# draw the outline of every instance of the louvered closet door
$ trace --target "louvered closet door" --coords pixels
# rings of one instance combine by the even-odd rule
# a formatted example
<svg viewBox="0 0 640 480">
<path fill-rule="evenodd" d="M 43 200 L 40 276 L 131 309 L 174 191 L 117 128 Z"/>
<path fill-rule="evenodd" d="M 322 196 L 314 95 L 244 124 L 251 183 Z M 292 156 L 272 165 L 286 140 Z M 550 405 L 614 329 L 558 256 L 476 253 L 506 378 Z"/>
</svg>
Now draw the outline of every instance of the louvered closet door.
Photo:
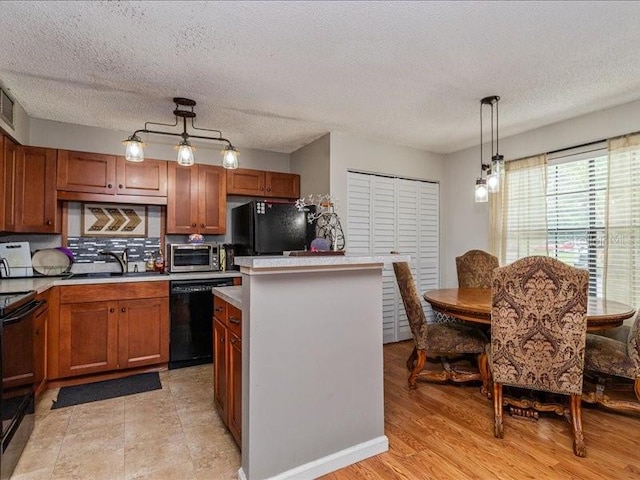
<svg viewBox="0 0 640 480">
<path fill-rule="evenodd" d="M 438 287 L 439 274 L 438 269 L 438 193 L 438 184 L 420 181 L 349 172 L 348 183 L 348 224 L 347 249 L 350 253 L 371 254 L 387 254 L 394 250 L 411 256 L 411 270 L 420 292 Z M 388 264 L 383 271 L 383 339 L 385 343 L 403 340 L 412 337 L 392 267 Z M 423 301 L 428 318 L 433 317 L 430 307 Z"/>
</svg>

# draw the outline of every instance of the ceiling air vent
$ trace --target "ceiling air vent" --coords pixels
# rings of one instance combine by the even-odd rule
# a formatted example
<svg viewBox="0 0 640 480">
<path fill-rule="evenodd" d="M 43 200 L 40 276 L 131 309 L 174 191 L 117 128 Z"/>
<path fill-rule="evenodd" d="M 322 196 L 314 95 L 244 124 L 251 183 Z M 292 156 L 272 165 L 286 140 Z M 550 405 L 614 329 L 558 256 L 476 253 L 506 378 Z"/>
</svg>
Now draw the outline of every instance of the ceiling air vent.
<svg viewBox="0 0 640 480">
<path fill-rule="evenodd" d="M 14 128 L 14 100 L 10 98 L 6 91 L 2 88 L 0 88 L 0 118 L 5 122 L 12 128 Z"/>
</svg>

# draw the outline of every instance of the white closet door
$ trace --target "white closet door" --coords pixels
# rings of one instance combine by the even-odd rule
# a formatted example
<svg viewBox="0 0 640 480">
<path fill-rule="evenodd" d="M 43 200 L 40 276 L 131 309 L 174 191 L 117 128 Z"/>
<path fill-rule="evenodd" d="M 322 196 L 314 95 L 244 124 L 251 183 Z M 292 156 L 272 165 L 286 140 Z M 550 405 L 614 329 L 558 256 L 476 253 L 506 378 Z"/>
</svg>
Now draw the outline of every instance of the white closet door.
<svg viewBox="0 0 640 480">
<path fill-rule="evenodd" d="M 387 254 L 392 251 L 398 251 L 411 256 L 411 270 L 420 292 L 438 287 L 438 184 L 427 182 L 352 172 L 348 173 L 348 225 L 347 248 L 350 253 L 373 254 Z M 412 338 L 403 304 L 397 286 L 392 267 L 388 265 L 383 271 L 383 341 L 387 343 Z M 433 316 L 430 307 L 423 301 L 428 318 Z"/>
</svg>

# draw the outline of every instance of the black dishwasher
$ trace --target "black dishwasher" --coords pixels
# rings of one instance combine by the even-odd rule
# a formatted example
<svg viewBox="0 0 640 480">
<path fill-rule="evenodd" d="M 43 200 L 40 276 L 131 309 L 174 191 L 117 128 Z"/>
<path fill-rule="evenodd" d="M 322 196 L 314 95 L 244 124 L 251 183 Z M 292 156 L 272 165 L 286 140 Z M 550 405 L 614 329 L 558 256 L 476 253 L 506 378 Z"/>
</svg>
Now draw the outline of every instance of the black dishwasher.
<svg viewBox="0 0 640 480">
<path fill-rule="evenodd" d="M 194 280 L 176 280 L 170 282 L 170 319 L 171 323 L 170 338 L 170 355 L 169 368 L 173 369 L 213 362 L 213 300 L 212 287 L 233 286 L 233 278 L 220 278 L 218 279 Z"/>
</svg>

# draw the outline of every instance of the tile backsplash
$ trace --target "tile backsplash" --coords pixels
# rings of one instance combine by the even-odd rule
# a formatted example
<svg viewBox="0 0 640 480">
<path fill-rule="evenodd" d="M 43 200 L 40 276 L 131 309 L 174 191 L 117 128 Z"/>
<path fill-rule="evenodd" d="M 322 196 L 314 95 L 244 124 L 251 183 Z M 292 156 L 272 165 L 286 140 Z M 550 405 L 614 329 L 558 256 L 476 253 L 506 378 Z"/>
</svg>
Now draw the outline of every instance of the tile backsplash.
<svg viewBox="0 0 640 480">
<path fill-rule="evenodd" d="M 102 255 L 99 252 L 109 251 L 121 254 L 126 247 L 128 250 L 128 258 L 130 263 L 140 262 L 144 262 L 147 255 L 152 254 L 154 259 L 160 247 L 160 237 L 138 238 L 107 238 L 85 237 L 68 237 L 67 245 L 74 255 L 74 264 L 85 264 L 108 263 L 118 264 L 113 257 Z"/>
</svg>

